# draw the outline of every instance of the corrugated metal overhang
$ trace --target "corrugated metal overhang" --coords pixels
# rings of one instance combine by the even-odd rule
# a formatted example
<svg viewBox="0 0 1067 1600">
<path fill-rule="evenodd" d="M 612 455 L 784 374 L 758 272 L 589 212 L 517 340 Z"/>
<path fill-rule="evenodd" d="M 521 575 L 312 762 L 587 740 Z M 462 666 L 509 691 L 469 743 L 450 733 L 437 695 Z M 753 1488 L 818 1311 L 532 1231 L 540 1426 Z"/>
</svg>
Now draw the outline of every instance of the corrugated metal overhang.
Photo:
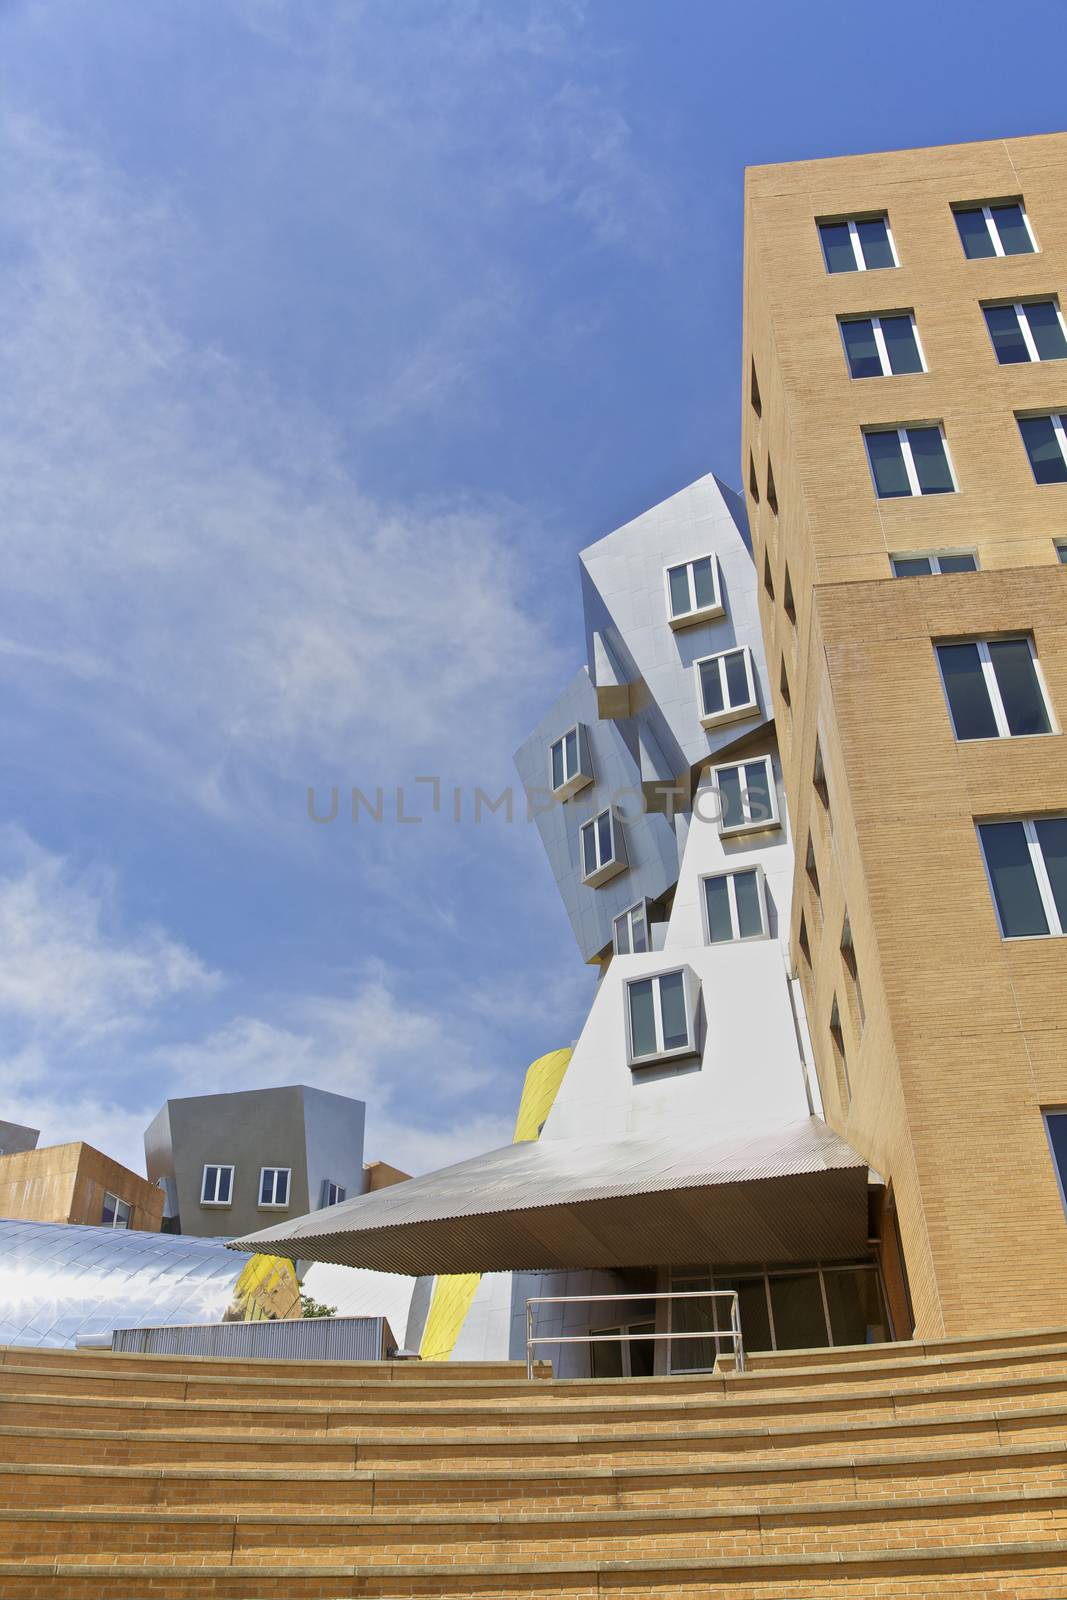
<svg viewBox="0 0 1067 1600">
<path fill-rule="evenodd" d="M 675 1133 L 623 1137 L 612 1141 L 547 1140 L 515 1145 L 234 1241 L 234 1247 L 286 1251 L 301 1258 L 416 1275 L 481 1271 L 684 1265 L 696 1262 L 793 1261 L 855 1257 L 866 1252 L 868 1167 L 861 1157 L 816 1117 L 771 1133 L 679 1147 Z"/>
</svg>

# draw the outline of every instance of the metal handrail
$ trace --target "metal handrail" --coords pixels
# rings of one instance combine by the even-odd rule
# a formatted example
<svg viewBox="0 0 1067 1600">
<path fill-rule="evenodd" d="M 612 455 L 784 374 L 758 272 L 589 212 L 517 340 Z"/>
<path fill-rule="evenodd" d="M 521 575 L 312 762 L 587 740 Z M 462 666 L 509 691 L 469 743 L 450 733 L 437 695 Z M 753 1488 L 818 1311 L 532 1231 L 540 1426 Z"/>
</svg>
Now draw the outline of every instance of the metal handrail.
<svg viewBox="0 0 1067 1600">
<path fill-rule="evenodd" d="M 657 1340 L 668 1342 L 696 1338 L 716 1341 L 716 1356 L 719 1340 L 731 1340 L 737 1370 L 742 1373 L 745 1368 L 738 1293 L 732 1290 L 709 1290 L 611 1294 L 588 1296 L 551 1296 L 529 1297 L 526 1301 L 527 1378 L 533 1379 L 533 1346 L 546 1344 L 611 1342 L 615 1343 Z M 533 1336 L 533 1309 L 534 1305 L 578 1303 L 583 1304 L 626 1301 L 673 1301 L 690 1298 L 727 1299 L 730 1303 L 730 1329 L 704 1331 L 602 1334 L 554 1335 Z"/>
</svg>

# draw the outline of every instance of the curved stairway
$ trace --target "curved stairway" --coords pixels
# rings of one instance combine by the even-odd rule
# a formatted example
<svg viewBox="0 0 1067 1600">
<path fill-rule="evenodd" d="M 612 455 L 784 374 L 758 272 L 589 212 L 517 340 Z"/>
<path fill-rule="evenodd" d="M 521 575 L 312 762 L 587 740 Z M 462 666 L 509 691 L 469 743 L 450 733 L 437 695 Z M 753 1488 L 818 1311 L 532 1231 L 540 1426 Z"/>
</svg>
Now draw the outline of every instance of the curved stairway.
<svg viewBox="0 0 1067 1600">
<path fill-rule="evenodd" d="M 886 1596 L 1062 1600 L 1067 1591 L 1067 1331 L 752 1357 L 747 1371 L 681 1378 L 559 1382 L 512 1364 L 279 1363 L 0 1349 L 0 1594 L 7 1600 L 207 1600 L 339 1600 L 343 1597 L 521 1597 L 525 1600 L 667 1600 L 882 1600 Z"/>
</svg>

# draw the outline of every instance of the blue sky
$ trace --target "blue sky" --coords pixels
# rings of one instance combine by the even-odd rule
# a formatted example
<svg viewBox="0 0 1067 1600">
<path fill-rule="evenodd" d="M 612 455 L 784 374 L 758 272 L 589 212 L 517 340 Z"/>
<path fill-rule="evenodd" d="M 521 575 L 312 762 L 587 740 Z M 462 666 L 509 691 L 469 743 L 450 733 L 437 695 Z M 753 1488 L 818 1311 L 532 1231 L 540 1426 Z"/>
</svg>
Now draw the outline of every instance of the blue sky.
<svg viewBox="0 0 1067 1600">
<path fill-rule="evenodd" d="M 80 1135 L 139 1165 L 142 1128 L 167 1095 L 301 1080 L 368 1099 L 368 1152 L 418 1171 L 506 1140 L 525 1064 L 576 1035 L 591 991 L 531 826 L 468 815 L 475 784 L 495 795 L 513 779 L 510 755 L 581 658 L 576 550 L 710 468 L 737 484 L 742 177 L 745 164 L 1053 130 L 1063 124 L 1067 14 L 1059 0 L 930 4 L 722 7 L 705 1 L 355 0 L 0 0 L 0 412 L 0 674 L 0 1116 L 35 1123 L 49 1142 Z M 418 775 L 440 775 L 446 804 L 419 825 L 308 821 L 306 789 L 405 787 L 409 811 L 429 809 Z"/>
</svg>

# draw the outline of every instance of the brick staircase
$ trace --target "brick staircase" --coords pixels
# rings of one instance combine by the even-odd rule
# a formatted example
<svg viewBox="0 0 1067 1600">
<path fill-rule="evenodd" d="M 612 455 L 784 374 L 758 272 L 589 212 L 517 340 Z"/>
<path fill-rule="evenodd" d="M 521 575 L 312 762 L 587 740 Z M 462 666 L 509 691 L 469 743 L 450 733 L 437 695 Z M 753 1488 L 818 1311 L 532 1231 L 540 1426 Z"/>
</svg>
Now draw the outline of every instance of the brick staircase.
<svg viewBox="0 0 1067 1600">
<path fill-rule="evenodd" d="M 0 1595 L 5 1600 L 225 1600 L 340 1600 L 341 1596 L 561 1600 L 718 1600 L 882 1600 L 886 1596 L 1062 1600 L 1067 1587 L 1067 1329 L 1019 1336 L 754 1356 L 747 1371 L 671 1379 L 557 1382 L 514 1365 L 269 1363 L 0 1349 Z"/>
</svg>

